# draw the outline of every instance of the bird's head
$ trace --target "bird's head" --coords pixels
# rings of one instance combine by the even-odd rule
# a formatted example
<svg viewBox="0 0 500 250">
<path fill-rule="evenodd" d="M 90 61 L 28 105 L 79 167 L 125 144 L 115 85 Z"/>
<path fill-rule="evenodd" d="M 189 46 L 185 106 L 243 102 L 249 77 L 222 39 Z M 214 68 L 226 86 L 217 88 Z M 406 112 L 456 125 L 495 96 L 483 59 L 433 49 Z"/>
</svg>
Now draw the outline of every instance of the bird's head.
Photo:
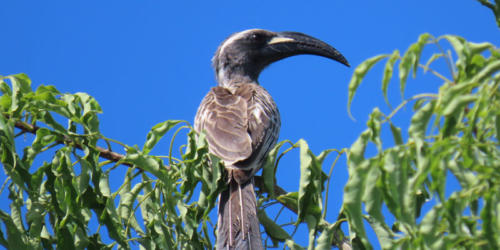
<svg viewBox="0 0 500 250">
<path fill-rule="evenodd" d="M 217 80 L 219 85 L 226 86 L 240 82 L 257 82 L 259 74 L 265 67 L 274 62 L 294 55 L 307 54 L 316 55 L 332 59 L 341 63 L 347 66 L 350 66 L 344 56 L 333 47 L 322 41 L 313 37 L 297 32 L 275 32 L 259 29 L 251 29 L 233 34 L 226 39 L 218 48 L 212 60 L 216 73 Z"/>
</svg>

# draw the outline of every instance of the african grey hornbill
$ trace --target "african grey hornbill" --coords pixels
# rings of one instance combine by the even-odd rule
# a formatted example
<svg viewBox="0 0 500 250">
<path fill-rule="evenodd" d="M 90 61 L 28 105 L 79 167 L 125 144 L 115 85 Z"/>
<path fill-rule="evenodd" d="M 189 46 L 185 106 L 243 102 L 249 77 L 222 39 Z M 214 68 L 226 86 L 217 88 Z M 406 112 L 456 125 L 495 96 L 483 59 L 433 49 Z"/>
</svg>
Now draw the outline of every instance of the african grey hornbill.
<svg viewBox="0 0 500 250">
<path fill-rule="evenodd" d="M 195 118 L 195 129 L 199 132 L 205 132 L 210 152 L 218 157 L 223 161 L 228 174 L 228 189 L 222 192 L 219 198 L 217 241 L 217 249 L 263 249 L 262 242 L 260 235 L 260 226 L 256 213 L 256 198 L 253 185 L 253 176 L 261 167 L 269 151 L 275 144 L 279 136 L 280 122 L 280 117 L 278 109 L 271 96 L 258 82 L 258 76 L 265 67 L 274 62 L 292 56 L 302 54 L 311 54 L 330 58 L 348 66 L 347 60 L 335 49 L 329 45 L 313 37 L 298 32 L 274 32 L 258 29 L 252 29 L 236 33 L 227 38 L 218 48 L 212 60 L 216 72 L 217 86 L 212 88 L 202 101 Z"/>
</svg>

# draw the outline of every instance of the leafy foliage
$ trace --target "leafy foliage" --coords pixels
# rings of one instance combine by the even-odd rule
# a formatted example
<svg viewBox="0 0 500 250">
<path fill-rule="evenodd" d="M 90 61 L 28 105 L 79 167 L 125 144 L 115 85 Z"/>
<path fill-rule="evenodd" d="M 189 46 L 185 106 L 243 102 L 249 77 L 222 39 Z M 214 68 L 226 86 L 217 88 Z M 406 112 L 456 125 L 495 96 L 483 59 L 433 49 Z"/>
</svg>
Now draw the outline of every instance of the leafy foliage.
<svg viewBox="0 0 500 250">
<path fill-rule="evenodd" d="M 349 85 L 348 102 L 349 107 L 366 74 L 378 63 L 386 58 L 381 87 L 383 96 L 392 112 L 386 115 L 376 107 L 368 119 L 367 128 L 349 149 L 323 151 L 318 155 L 313 154 L 304 140 L 296 142 L 282 141 L 270 152 L 261 175 L 256 180 L 259 207 L 257 213 L 268 240 L 275 246 L 281 244 L 292 249 L 304 248 L 293 240 L 298 226 L 305 224 L 308 229 L 309 249 L 327 249 L 333 245 L 343 249 L 371 249 L 373 243 L 368 240 L 365 226 L 370 226 L 376 234 L 382 248 L 465 249 L 500 249 L 500 92 L 500 50 L 489 43 L 471 43 L 458 36 L 447 35 L 436 38 L 429 34 L 424 34 L 401 55 L 399 51 L 370 58 L 356 68 Z M 102 112 L 96 100 L 85 93 L 63 94 L 53 86 L 40 85 L 33 91 L 30 79 L 23 74 L 0 77 L 0 160 L 7 177 L 0 188 L 0 195 L 8 194 L 10 211 L 0 210 L 0 245 L 9 249 L 67 249 L 100 248 L 189 249 L 212 248 L 215 229 L 208 214 L 216 207 L 217 196 L 225 186 L 225 173 L 218 159 L 209 153 L 203 134 L 197 135 L 186 121 L 170 120 L 159 123 L 151 129 L 142 148 L 127 145 L 105 137 L 100 133 L 98 114 Z M 339 157 L 347 152 L 349 178 L 344 190 L 344 202 L 337 221 L 326 221 L 327 202 L 332 171 Z M 298 190 L 287 192 L 277 185 L 276 172 L 281 158 L 295 148 L 299 148 L 301 177 Z M 419 68 L 434 75 L 444 83 L 437 93 L 422 93 L 403 99 L 409 76 L 416 77 Z M 410 102 L 414 102 L 414 112 L 406 135 L 391 119 Z M 399 87 L 403 101 L 393 109 L 388 99 L 388 88 L 396 69 L 398 74 Z M 170 148 L 167 157 L 150 154 L 161 140 L 166 140 L 170 134 Z M 296 214 L 292 221 L 280 225 L 277 220 L 284 208 Z M 450 74 L 442 74 L 430 67 L 442 59 L 449 67 Z M 186 143 L 174 154 L 174 142 L 181 131 L 186 132 Z M 337 154 L 328 174 L 323 171 L 325 158 L 333 152 Z M 421 63 L 422 52 L 431 46 L 437 50 L 425 63 Z M 493 11 L 498 20 L 498 3 L 477 0 Z M 389 129 L 395 143 L 382 142 L 382 129 Z M 113 189 L 110 181 L 112 176 L 124 176 L 121 185 Z M 447 42 L 455 52 L 456 62 L 440 45 Z M 350 241 L 344 237 L 340 224 L 348 222 Z M 368 144 L 376 145 L 376 156 L 366 157 Z M 456 179 L 460 186 L 458 190 L 449 190 L 450 179 Z M 268 213 L 275 206 L 281 207 L 274 219 Z M 124 155 L 112 151 L 111 145 L 125 149 Z M 102 236 L 104 229 L 112 241 Z M 22 134 L 34 134 L 21 140 Z M 395 218 L 391 224 L 387 214 Z"/>
<path fill-rule="evenodd" d="M 0 219 L 4 225 L 0 229 L 0 244 L 7 248 L 61 249 L 104 248 L 118 247 L 128 249 L 138 245 L 147 249 L 190 249 L 211 248 L 215 230 L 209 216 L 216 204 L 217 196 L 225 185 L 224 171 L 217 158 L 209 154 L 203 133 L 198 136 L 186 121 L 170 120 L 158 124 L 151 129 L 142 148 L 132 147 L 105 137 L 99 131 L 98 114 L 102 111 L 96 100 L 84 93 L 68 94 L 59 92 L 55 87 L 41 85 L 33 92 L 30 79 L 24 73 L 1 78 L 0 116 L 1 162 L 8 178 L 4 181 L 0 192 L 9 191 L 10 211 L 0 210 Z M 257 179 L 260 208 L 258 214 L 269 240 L 275 245 L 281 242 L 294 249 L 303 248 L 294 242 L 290 233 L 266 214 L 266 208 L 279 204 L 298 214 L 296 221 L 291 222 L 295 229 L 303 222 L 307 223 L 309 229 L 310 247 L 337 244 L 342 244 L 343 237 L 338 224 L 325 221 L 326 205 L 324 199 L 325 183 L 331 178 L 322 171 L 322 161 L 334 150 L 327 150 L 316 156 L 310 151 L 306 142 L 302 140 L 294 144 L 285 141 L 278 144 L 267 159 L 262 178 Z M 286 192 L 275 184 L 275 174 L 278 162 L 287 151 L 300 147 L 301 184 L 298 191 Z M 157 144 L 171 130 L 171 139 L 169 156 L 156 156 L 149 154 Z M 188 129 L 186 144 L 181 146 L 180 158 L 176 158 L 173 152 L 173 143 L 179 132 Z M 109 183 L 113 176 L 124 176 L 123 183 L 114 191 Z M 19 145 L 27 144 L 19 136 L 26 133 L 35 134 L 31 144 L 21 149 Z M 125 156 L 111 151 L 111 144 L 117 144 L 126 150 Z M 107 245 L 101 237 L 102 230 L 106 230 L 113 242 Z M 283 153 L 279 153 L 280 149 L 286 147 Z M 97 145 L 104 144 L 107 148 Z"/>
<path fill-rule="evenodd" d="M 429 71 L 444 82 L 437 94 L 419 94 L 405 100 L 388 115 L 383 114 L 378 108 L 374 109 L 367 123 L 367 128 L 350 148 L 348 155 L 349 180 L 345 187 L 343 214 L 347 217 L 353 248 L 372 248 L 366 235 L 365 220 L 376 233 L 382 248 L 387 249 L 397 248 L 442 249 L 498 249 L 500 245 L 500 174 L 500 90 L 500 50 L 489 43 L 471 43 L 458 36 L 446 35 L 436 38 L 428 34 L 424 34 L 400 57 L 397 50 L 390 54 L 373 57 L 360 64 L 355 70 L 349 90 L 349 105 L 366 72 L 383 58 L 389 58 L 385 66 L 382 82 L 382 92 L 387 102 L 387 87 L 397 60 L 399 63 L 399 75 L 400 89 L 403 97 L 408 76 L 412 70 L 414 78 L 419 68 Z M 414 112 L 405 142 L 400 128 L 391 122 L 391 118 L 410 101 L 415 101 Z M 444 60 L 451 67 L 449 79 L 429 67 L 435 60 Z M 388 124 L 394 138 L 393 146 L 382 145 L 381 132 L 384 124 Z M 437 50 L 429 59 L 425 65 L 420 63 L 421 51 L 428 46 L 433 46 Z M 456 62 L 452 62 L 451 55 L 444 52 L 440 44 L 444 40 L 450 44 L 457 56 Z M 446 190 L 451 178 L 458 180 L 461 188 L 448 194 Z M 369 143 L 373 143 L 379 152 L 374 156 L 366 159 L 365 152 Z M 386 210 L 394 217 L 395 223 L 389 225 L 382 210 Z M 422 210 L 424 204 L 432 208 Z"/>
</svg>

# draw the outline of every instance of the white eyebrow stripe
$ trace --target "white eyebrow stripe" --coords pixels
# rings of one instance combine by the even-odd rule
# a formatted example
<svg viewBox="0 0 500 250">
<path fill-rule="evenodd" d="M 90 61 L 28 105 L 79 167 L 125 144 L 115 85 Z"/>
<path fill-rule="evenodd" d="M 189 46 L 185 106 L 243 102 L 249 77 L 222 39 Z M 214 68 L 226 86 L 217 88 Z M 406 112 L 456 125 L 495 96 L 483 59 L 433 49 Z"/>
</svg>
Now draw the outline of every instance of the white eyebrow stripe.
<svg viewBox="0 0 500 250">
<path fill-rule="evenodd" d="M 224 50 L 227 46 L 228 45 L 241 38 L 248 33 L 259 29 L 250 29 L 248 30 L 247 30 L 237 33 L 233 35 L 223 43 L 220 49 L 219 54 L 219 55 L 223 54 Z"/>
</svg>

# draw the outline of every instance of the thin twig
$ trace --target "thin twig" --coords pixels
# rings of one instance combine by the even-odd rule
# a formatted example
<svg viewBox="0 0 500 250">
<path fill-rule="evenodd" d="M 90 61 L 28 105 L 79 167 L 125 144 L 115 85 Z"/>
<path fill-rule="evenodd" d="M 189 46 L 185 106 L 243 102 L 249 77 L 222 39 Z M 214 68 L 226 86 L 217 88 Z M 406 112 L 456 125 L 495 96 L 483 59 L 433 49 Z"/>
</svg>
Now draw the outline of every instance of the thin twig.
<svg viewBox="0 0 500 250">
<path fill-rule="evenodd" d="M 385 122 L 389 120 L 402 108 L 408 103 L 416 99 L 425 98 L 437 98 L 437 95 L 435 94 L 423 93 L 424 94 L 419 94 L 405 100 L 394 109 L 386 118 L 383 122 Z"/>
<path fill-rule="evenodd" d="M 446 82 L 453 82 L 451 81 L 428 66 L 421 64 L 417 65 L 426 71 L 429 71 L 430 72 L 439 78 L 445 81 Z"/>
<path fill-rule="evenodd" d="M 346 149 L 342 149 L 338 154 L 335 159 L 331 166 L 328 176 L 325 194 L 324 208 L 322 218 L 325 219 L 326 217 L 328 200 L 329 194 L 329 190 L 330 186 L 331 176 L 333 172 L 333 170 L 337 162 L 342 154 L 345 153 Z"/>
<path fill-rule="evenodd" d="M 438 39 L 434 39 L 434 42 L 436 46 L 441 52 L 444 55 L 448 55 L 449 57 L 445 60 L 450 70 L 452 76 L 455 82 L 456 77 L 456 73 L 454 69 L 451 57 L 452 56 L 447 53 L 446 53 L 439 43 L 439 41 Z"/>
</svg>

